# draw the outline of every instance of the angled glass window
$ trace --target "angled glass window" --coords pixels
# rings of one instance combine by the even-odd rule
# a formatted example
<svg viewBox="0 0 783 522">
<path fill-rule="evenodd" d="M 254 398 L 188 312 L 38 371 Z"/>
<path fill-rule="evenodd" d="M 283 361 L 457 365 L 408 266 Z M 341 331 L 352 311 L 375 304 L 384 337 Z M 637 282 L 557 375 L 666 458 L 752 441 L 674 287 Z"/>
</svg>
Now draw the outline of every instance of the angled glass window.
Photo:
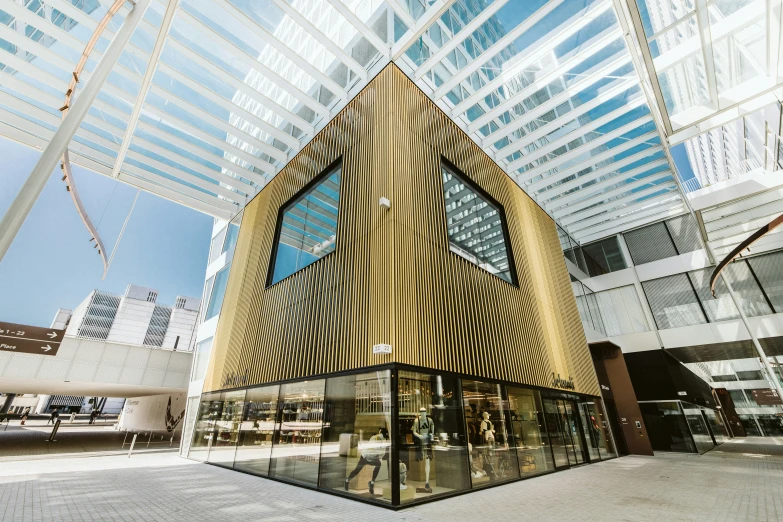
<svg viewBox="0 0 783 522">
<path fill-rule="evenodd" d="M 269 285 L 274 284 L 333 252 L 335 248 L 340 191 L 341 165 L 339 164 L 328 170 L 302 192 L 296 196 L 282 208 L 277 227 L 277 237 L 273 253 L 273 262 Z"/>
<path fill-rule="evenodd" d="M 512 284 L 516 284 L 511 260 L 511 256 L 502 207 L 485 194 L 477 187 L 457 173 L 453 168 L 442 165 L 443 185 L 450 250 L 487 271 Z"/>
</svg>

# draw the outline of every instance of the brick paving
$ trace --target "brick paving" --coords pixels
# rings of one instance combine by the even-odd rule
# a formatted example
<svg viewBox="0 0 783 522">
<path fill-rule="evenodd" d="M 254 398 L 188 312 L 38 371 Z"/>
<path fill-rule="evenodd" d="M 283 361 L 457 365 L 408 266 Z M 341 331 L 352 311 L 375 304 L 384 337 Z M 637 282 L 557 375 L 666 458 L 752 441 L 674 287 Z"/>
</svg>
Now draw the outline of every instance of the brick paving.
<svg viewBox="0 0 783 522">
<path fill-rule="evenodd" d="M 662 453 L 652 457 L 624 457 L 394 512 L 365 504 L 183 459 L 173 454 L 139 454 L 129 458 L 114 456 L 0 462 L 0 521 L 171 521 L 260 520 L 271 522 L 321 520 L 374 521 L 397 520 L 407 521 L 548 520 L 590 521 L 683 520 L 783 520 L 783 455 L 777 452 L 781 442 L 757 439 L 728 444 L 702 455 Z M 773 446 L 760 442 L 777 442 Z"/>
</svg>

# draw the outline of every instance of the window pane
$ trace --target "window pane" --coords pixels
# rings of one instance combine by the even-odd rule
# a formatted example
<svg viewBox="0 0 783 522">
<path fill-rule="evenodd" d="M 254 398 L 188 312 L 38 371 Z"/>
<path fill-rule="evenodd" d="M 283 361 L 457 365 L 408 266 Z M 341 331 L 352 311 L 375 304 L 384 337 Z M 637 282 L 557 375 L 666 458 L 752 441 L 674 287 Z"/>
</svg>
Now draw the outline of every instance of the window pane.
<svg viewBox="0 0 783 522">
<path fill-rule="evenodd" d="M 739 313 L 721 278 L 716 282 L 715 291 L 716 297 L 713 297 L 709 287 L 709 283 L 713 268 L 708 268 L 687 273 L 707 314 L 710 322 L 735 319 L 739 318 Z"/>
<path fill-rule="evenodd" d="M 686 274 L 679 274 L 669 277 L 643 282 L 642 285 L 659 329 L 664 329 L 702 324 L 707 322 Z"/>
<path fill-rule="evenodd" d="M 469 489 L 470 485 L 468 472 L 467 443 L 465 436 L 459 379 L 445 376 L 402 371 L 399 375 L 398 393 L 399 409 L 399 448 L 400 470 L 406 474 L 406 489 L 400 491 L 401 504 L 416 499 L 431 498 L 440 494 Z"/>
<path fill-rule="evenodd" d="M 219 271 L 215 276 L 211 294 L 205 316 L 205 321 L 219 314 L 225 294 L 231 264 L 229 264 Z"/>
<path fill-rule="evenodd" d="M 509 387 L 508 391 L 511 420 L 511 429 L 516 447 L 520 473 L 523 477 L 554 470 L 554 465 L 547 432 L 544 424 L 543 411 L 539 391 L 521 388 Z"/>
<path fill-rule="evenodd" d="M 582 246 L 582 249 L 589 275 L 596 276 L 628 268 L 625 261 L 616 236 L 594 243 Z"/>
<path fill-rule="evenodd" d="M 509 434 L 511 428 L 507 401 L 504 400 L 501 385 L 476 381 L 462 380 L 464 412 L 468 438 L 468 447 L 472 486 L 476 488 L 519 477 L 519 468 L 514 448 L 510 445 Z"/>
<path fill-rule="evenodd" d="M 657 223 L 624 234 L 624 238 L 631 256 L 633 260 L 634 264 L 638 265 L 670 257 L 677 256 L 677 251 L 664 223 Z"/>
<path fill-rule="evenodd" d="M 466 182 L 446 167 L 442 167 L 444 194 L 450 250 L 487 271 L 513 284 L 507 238 L 499 206 L 480 194 Z"/>
<path fill-rule="evenodd" d="M 210 264 L 217 259 L 223 251 L 221 247 L 223 245 L 226 235 L 226 229 L 225 227 L 219 231 L 217 235 L 213 237 L 210 247 L 209 262 Z"/>
<path fill-rule="evenodd" d="M 752 317 L 769 314 L 773 313 L 749 267 L 745 261 L 736 261 L 727 265 L 724 273 L 728 276 L 732 286 L 739 299 L 741 305 L 746 315 Z M 724 284 L 721 277 L 720 285 L 725 285 Z M 779 280 L 781 276 L 779 272 L 778 276 Z"/>
<path fill-rule="evenodd" d="M 271 457 L 273 435 L 279 427 L 276 421 L 279 387 L 278 385 L 247 390 L 245 411 L 242 420 L 238 446 L 234 463 L 234 468 L 258 474 L 267 476 Z"/>
<path fill-rule="evenodd" d="M 361 498 L 391 502 L 392 489 L 390 452 L 391 440 L 391 371 L 386 370 L 366 374 L 327 378 L 326 389 L 324 429 L 321 456 L 319 487 L 324 489 L 344 491 Z"/>
<path fill-rule="evenodd" d="M 238 239 L 239 225 L 229 224 L 228 229 L 222 249 L 222 252 L 227 252 L 232 253 Z"/>
<path fill-rule="evenodd" d="M 615 336 L 648 331 L 647 321 L 634 285 L 627 286 L 604 291 L 593 294 L 594 302 L 604 326 L 606 335 Z"/>
<path fill-rule="evenodd" d="M 317 486 L 322 425 L 324 390 L 324 380 L 318 380 L 285 384 L 281 386 L 277 415 L 280 425 L 279 430 L 274 435 L 269 476 L 289 479 Z"/>
<path fill-rule="evenodd" d="M 203 462 L 207 460 L 208 454 L 214 441 L 213 436 L 213 430 L 215 421 L 221 413 L 223 404 L 220 398 L 220 393 L 209 393 L 203 395 L 199 406 L 198 415 L 195 424 L 190 449 L 188 455 L 189 458 Z"/>
<path fill-rule="evenodd" d="M 748 259 L 748 261 L 759 280 L 765 292 L 775 308 L 775 312 L 779 313 L 783 312 L 783 271 L 783 252 L 777 252 Z"/>
<path fill-rule="evenodd" d="M 668 219 L 665 223 L 674 242 L 678 253 L 681 254 L 698 250 L 703 247 L 700 237 L 700 232 L 698 226 L 690 214 Z"/>
<path fill-rule="evenodd" d="M 208 363 L 213 341 L 213 336 L 197 344 L 194 356 L 193 371 L 191 377 L 191 381 L 203 379 L 206 373 Z"/>
<path fill-rule="evenodd" d="M 244 406 L 245 390 L 237 390 L 239 391 L 222 392 L 220 396 L 221 408 L 215 419 L 214 430 L 214 440 L 208 456 L 208 462 L 229 466 L 233 464 L 242 416 Z"/>
<path fill-rule="evenodd" d="M 291 275 L 334 251 L 335 247 L 340 192 L 341 166 L 338 167 L 306 193 L 287 204 L 281 218 L 276 248 L 271 285 Z"/>
</svg>

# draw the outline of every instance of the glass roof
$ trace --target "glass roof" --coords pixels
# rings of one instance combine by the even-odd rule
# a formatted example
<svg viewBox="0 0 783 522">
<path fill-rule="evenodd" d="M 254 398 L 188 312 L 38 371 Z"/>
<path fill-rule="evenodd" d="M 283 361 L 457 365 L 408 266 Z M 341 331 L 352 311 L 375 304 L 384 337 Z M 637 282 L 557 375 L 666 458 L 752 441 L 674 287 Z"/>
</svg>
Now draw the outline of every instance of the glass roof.
<svg viewBox="0 0 783 522">
<path fill-rule="evenodd" d="M 777 63 L 770 65 L 772 32 L 765 22 L 764 1 L 639 0 L 630 23 L 611 0 L 153 0 L 69 147 L 73 162 L 220 218 L 233 217 L 388 61 L 394 61 L 529 194 L 577 240 L 585 242 L 684 212 L 664 140 L 672 125 L 686 126 L 706 110 L 719 111 L 735 92 L 777 73 Z M 0 5 L 0 134 L 34 147 L 44 148 L 59 125 L 62 101 L 76 63 L 112 0 L 24 0 Z M 81 79 L 87 79 L 131 7 L 127 2 L 101 37 Z M 648 61 L 642 62 L 629 49 L 628 27 L 641 29 Z M 656 75 L 663 96 L 651 98 L 641 77 Z M 705 51 L 704 23 L 710 27 L 709 53 Z M 727 71 L 716 65 L 729 60 L 732 65 Z"/>
</svg>

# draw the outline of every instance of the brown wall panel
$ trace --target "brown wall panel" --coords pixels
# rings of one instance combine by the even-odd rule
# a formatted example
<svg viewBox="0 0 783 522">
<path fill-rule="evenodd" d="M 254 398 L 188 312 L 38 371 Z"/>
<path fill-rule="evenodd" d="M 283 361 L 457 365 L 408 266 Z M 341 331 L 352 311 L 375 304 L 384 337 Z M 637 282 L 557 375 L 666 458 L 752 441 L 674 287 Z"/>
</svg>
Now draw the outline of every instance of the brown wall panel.
<svg viewBox="0 0 783 522">
<path fill-rule="evenodd" d="M 384 70 L 252 200 L 245 212 L 206 382 L 205 390 L 222 389 L 226 375 L 247 375 L 247 385 L 397 362 L 548 387 L 554 373 L 573 378 L 578 392 L 598 395 L 598 387 L 554 223 L 515 183 L 393 64 Z M 335 252 L 271 287 L 265 288 L 279 207 L 340 156 L 343 170 Z M 440 160 L 445 157 L 504 207 L 519 284 L 518 288 L 449 252 Z M 392 343 L 392 355 L 372 355 L 372 344 Z M 390 211 L 377 204 L 381 196 L 392 200 Z"/>
</svg>

